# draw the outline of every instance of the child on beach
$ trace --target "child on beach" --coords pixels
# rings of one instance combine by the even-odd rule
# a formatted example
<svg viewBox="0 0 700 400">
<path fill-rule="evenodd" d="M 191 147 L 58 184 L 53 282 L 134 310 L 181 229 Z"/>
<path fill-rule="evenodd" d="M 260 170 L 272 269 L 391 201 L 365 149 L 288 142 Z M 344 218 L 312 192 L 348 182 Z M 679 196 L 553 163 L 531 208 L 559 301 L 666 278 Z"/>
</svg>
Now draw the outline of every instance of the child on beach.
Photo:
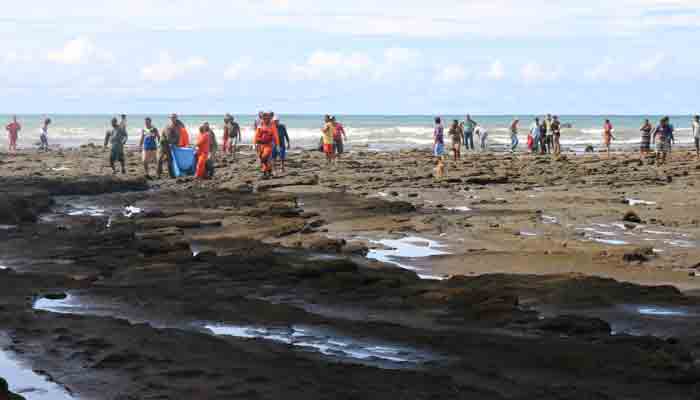
<svg viewBox="0 0 700 400">
<path fill-rule="evenodd" d="M 18 122 L 16 116 L 12 116 L 12 121 L 6 127 L 8 134 L 9 150 L 12 154 L 16 153 L 17 148 L 16 144 L 18 137 L 18 132 L 21 131 L 21 126 Z"/>
<path fill-rule="evenodd" d="M 461 158 L 461 148 L 463 136 L 463 132 L 460 128 L 458 120 L 454 120 L 450 128 L 448 133 L 451 139 L 452 148 L 453 156 L 455 162 Z"/>
<path fill-rule="evenodd" d="M 614 129 L 609 119 L 606 119 L 604 124 L 603 131 L 603 145 L 605 146 L 607 154 L 607 157 L 610 158 L 610 152 L 611 142 L 615 139 L 613 135 L 613 129 Z"/>
<path fill-rule="evenodd" d="M 159 138 L 159 131 L 152 125 L 152 121 L 150 117 L 146 117 L 145 120 L 145 126 L 142 130 L 141 137 L 139 145 L 142 151 L 142 161 L 146 178 L 150 179 L 149 164 L 157 164 L 157 153 Z"/>
<path fill-rule="evenodd" d="M 435 117 L 435 123 L 433 139 L 434 139 L 433 148 L 433 153 L 435 157 L 440 158 L 444 157 L 444 128 L 441 122 L 441 117 Z"/>
</svg>

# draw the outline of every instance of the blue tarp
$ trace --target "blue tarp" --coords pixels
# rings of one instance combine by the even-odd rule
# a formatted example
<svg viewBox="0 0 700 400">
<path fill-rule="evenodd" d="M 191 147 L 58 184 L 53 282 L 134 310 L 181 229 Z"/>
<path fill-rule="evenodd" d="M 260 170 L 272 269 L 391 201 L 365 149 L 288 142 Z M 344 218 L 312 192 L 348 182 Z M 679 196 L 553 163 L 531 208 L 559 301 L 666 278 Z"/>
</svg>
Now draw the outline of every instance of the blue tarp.
<svg viewBox="0 0 700 400">
<path fill-rule="evenodd" d="M 195 171 L 195 153 L 194 149 L 190 148 L 174 147 L 174 145 L 171 149 L 173 168 L 176 177 L 191 175 L 194 175 Z"/>
</svg>

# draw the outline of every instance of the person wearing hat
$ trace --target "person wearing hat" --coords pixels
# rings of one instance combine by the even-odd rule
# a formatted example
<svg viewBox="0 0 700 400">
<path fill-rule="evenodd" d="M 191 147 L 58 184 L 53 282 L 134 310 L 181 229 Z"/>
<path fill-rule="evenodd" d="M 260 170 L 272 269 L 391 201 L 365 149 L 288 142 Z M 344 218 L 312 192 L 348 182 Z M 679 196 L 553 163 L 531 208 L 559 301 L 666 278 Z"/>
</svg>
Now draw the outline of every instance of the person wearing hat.
<svg viewBox="0 0 700 400">
<path fill-rule="evenodd" d="M 274 146 L 280 146 L 280 141 L 276 125 L 272 120 L 273 112 L 265 112 L 262 117 L 262 121 L 258 125 L 253 143 L 256 147 L 260 161 L 264 179 L 268 179 L 272 176 L 273 170 L 272 158 Z"/>
<path fill-rule="evenodd" d="M 276 168 L 277 164 L 278 159 L 280 162 L 282 173 L 285 169 L 286 154 L 291 145 L 286 126 L 279 121 L 279 117 L 275 116 L 273 120 L 276 126 L 278 134 L 279 140 L 279 145 L 274 148 L 273 154 L 273 158 Z"/>
</svg>

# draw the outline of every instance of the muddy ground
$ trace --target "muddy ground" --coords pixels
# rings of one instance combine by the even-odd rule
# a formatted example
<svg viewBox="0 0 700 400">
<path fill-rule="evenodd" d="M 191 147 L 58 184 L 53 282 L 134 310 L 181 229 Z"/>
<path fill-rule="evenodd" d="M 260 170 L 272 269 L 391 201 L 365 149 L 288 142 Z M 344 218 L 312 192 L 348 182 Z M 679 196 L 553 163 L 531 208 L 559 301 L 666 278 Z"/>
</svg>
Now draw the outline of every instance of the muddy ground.
<svg viewBox="0 0 700 400">
<path fill-rule="evenodd" d="M 0 159 L 0 311 L 1 348 L 80 399 L 277 399 L 281 398 L 532 399 L 686 399 L 700 397 L 698 279 L 700 231 L 696 184 L 700 165 L 690 154 L 678 153 L 665 168 L 632 154 L 619 154 L 609 161 L 595 155 L 554 158 L 470 153 L 461 161 L 448 163 L 448 177 L 433 179 L 430 154 L 419 150 L 389 153 L 356 150 L 331 167 L 315 152 L 292 153 L 285 172 L 261 182 L 252 153 L 219 158 L 216 178 L 202 183 L 189 178 L 145 180 L 135 153 L 130 154 L 128 175 L 111 176 L 100 148 L 86 147 L 47 154 L 25 153 Z M 319 330 L 330 340 L 369 343 L 404 349 L 399 361 L 378 357 L 354 358 L 350 351 L 326 351 L 275 340 L 215 335 L 211 325 L 259 327 L 291 332 Z M 80 305 L 66 314 L 32 308 L 39 299 L 58 301 L 71 299 Z M 412 254 L 393 253 L 392 243 L 409 244 Z"/>
</svg>

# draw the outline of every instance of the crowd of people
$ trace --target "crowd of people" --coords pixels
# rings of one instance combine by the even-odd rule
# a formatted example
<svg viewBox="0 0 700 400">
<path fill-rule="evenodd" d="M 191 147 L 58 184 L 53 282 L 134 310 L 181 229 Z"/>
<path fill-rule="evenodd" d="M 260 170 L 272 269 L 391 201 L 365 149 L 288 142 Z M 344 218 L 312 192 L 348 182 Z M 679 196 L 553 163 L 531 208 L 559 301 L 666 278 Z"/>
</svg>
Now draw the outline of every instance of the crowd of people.
<svg viewBox="0 0 700 400">
<path fill-rule="evenodd" d="M 144 173 L 150 178 L 151 166 L 155 165 L 158 178 L 163 174 L 165 165 L 170 176 L 175 177 L 172 157 L 174 148 L 186 148 L 190 146 L 190 135 L 185 125 L 176 114 L 171 114 L 165 127 L 160 131 L 154 126 L 151 118 L 145 118 L 143 127 L 140 131 L 139 149 L 141 150 Z M 253 145 L 260 164 L 263 178 L 269 179 L 277 168 L 284 172 L 287 152 L 291 147 L 291 141 L 286 127 L 274 113 L 270 111 L 259 113 L 254 123 Z M 463 121 L 452 120 L 446 131 L 441 117 L 435 117 L 433 136 L 433 155 L 443 162 L 448 150 L 445 145 L 446 135 L 451 142 L 451 154 L 455 161 L 462 157 L 462 146 L 468 151 L 488 151 L 489 131 L 467 114 Z M 544 117 L 536 117 L 527 132 L 527 150 L 533 154 L 560 154 L 562 125 L 558 116 L 549 114 Z M 657 154 L 657 165 L 664 165 L 675 141 L 673 125 L 668 117 L 663 117 L 655 126 L 647 118 L 641 128 L 640 152 L 642 156 L 651 153 L 652 143 Z M 214 161 L 219 150 L 216 134 L 207 122 L 202 122 L 193 145 L 195 152 L 195 177 L 203 179 L 210 178 L 214 172 Z M 319 148 L 324 154 L 328 164 L 332 164 L 342 157 L 347 136 L 344 126 L 334 116 L 326 115 L 323 121 Z M 104 147 L 109 149 L 109 164 L 115 174 L 118 162 L 122 173 L 126 173 L 124 149 L 128 140 L 127 115 L 111 119 L 110 127 L 105 136 Z M 242 140 L 241 128 L 232 115 L 226 114 L 223 122 L 222 153 L 236 155 Z M 14 115 L 6 127 L 10 154 L 16 153 L 18 136 L 23 127 Z M 605 118 L 602 131 L 602 144 L 609 158 L 615 130 L 610 120 Z M 515 117 L 509 127 L 511 152 L 516 152 L 519 146 L 520 120 Z M 39 134 L 39 150 L 49 151 L 48 129 L 52 121 L 47 117 L 42 123 Z M 692 118 L 691 128 L 697 156 L 700 160 L 700 115 Z"/>
<path fill-rule="evenodd" d="M 559 155 L 561 151 L 561 135 L 563 126 L 558 116 L 549 114 L 542 118 L 536 116 L 527 133 L 527 150 L 533 154 L 550 154 Z M 468 151 L 475 151 L 474 136 L 481 151 L 488 151 L 488 130 L 482 125 L 472 119 L 468 114 L 463 121 L 453 120 L 447 131 L 447 135 L 451 141 L 452 156 L 455 161 L 461 158 L 461 151 L 462 145 Z M 641 128 L 640 151 L 642 155 L 651 153 L 651 145 L 655 144 L 658 161 L 657 165 L 662 165 L 666 162 L 667 156 L 675 142 L 674 133 L 674 127 L 667 115 L 661 119 L 655 127 L 647 118 Z M 433 155 L 442 160 L 446 155 L 445 138 L 445 129 L 441 118 L 436 116 L 433 134 Z M 602 134 L 602 144 L 609 159 L 611 146 L 615 139 L 613 125 L 609 119 L 604 119 Z M 514 118 L 509 127 L 511 141 L 510 152 L 516 152 L 519 145 L 520 119 Z M 692 118 L 691 127 L 697 157 L 700 159 L 700 116 L 696 115 Z"/>
</svg>

